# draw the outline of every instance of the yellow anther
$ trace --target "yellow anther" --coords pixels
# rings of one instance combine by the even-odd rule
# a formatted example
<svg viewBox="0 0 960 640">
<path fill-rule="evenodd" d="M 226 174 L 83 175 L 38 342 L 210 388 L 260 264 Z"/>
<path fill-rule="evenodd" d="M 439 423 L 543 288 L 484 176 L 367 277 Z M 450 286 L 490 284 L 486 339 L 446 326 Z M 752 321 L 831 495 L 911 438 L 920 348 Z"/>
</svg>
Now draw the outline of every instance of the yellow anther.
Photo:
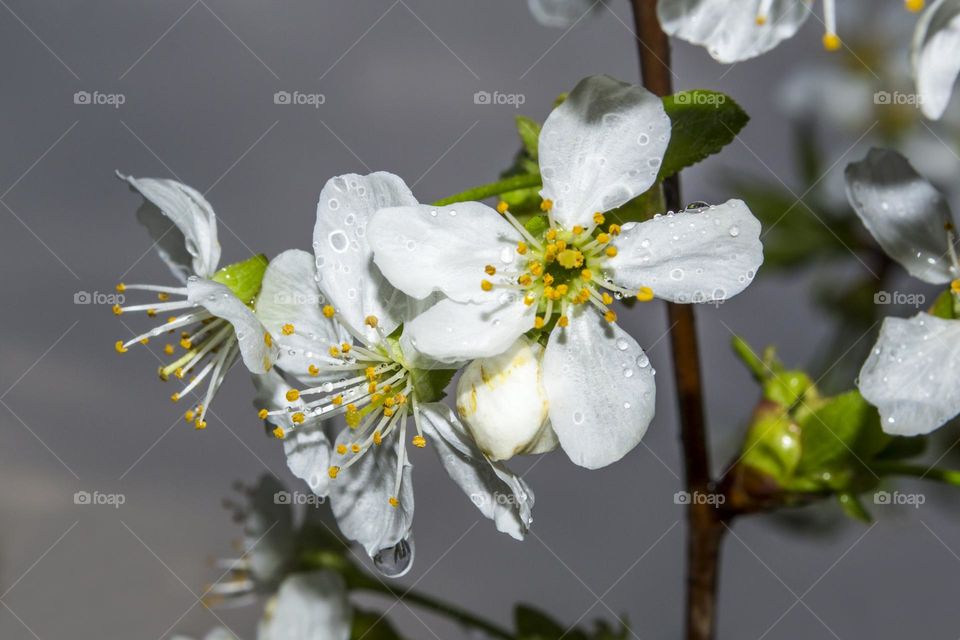
<svg viewBox="0 0 960 640">
<path fill-rule="evenodd" d="M 156 309 L 150 308 L 146 310 L 146 312 L 148 317 L 155 317 L 157 313 Z"/>
<path fill-rule="evenodd" d="M 544 284 L 548 286 L 553 284 L 552 283 L 554 282 L 554 278 L 551 274 L 547 274 L 543 276 L 543 280 Z"/>
<path fill-rule="evenodd" d="M 180 399 L 180 394 L 176 392 L 174 392 L 170 397 L 171 401 L 175 403 L 179 401 Z"/>
<path fill-rule="evenodd" d="M 569 320 L 567 316 L 561 316 L 558 320 L 558 326 L 563 327 L 567 327 L 569 323 Z"/>
<path fill-rule="evenodd" d="M 396 497 L 392 496 L 391 496 L 388 501 L 391 507 L 396 508 L 399 506 L 399 501 Z"/>
<path fill-rule="evenodd" d="M 526 306 L 530 306 L 535 302 L 536 298 L 532 294 L 528 293 L 529 294 L 526 294 L 523 301 Z"/>
<path fill-rule="evenodd" d="M 548 242 L 552 242 L 556 240 L 558 233 L 557 229 L 551 228 L 546 232 L 545 237 Z"/>
<path fill-rule="evenodd" d="M 179 379 L 183 379 L 184 375 L 185 375 L 183 369 L 181 368 L 176 368 L 174 372 L 175 377 Z"/>
<path fill-rule="evenodd" d="M 277 426 L 272 432 L 275 438 L 280 439 L 284 439 L 285 437 L 285 432 L 281 427 Z"/>
<path fill-rule="evenodd" d="M 492 290 L 493 288 L 493 283 L 488 280 L 482 280 L 481 283 L 481 289 L 488 292 Z"/>
<path fill-rule="evenodd" d="M 145 345 L 149 343 L 149 339 L 150 338 L 146 337 L 139 340 L 139 343 Z"/>
<path fill-rule="evenodd" d="M 407 400 L 407 396 L 406 395 L 402 393 L 398 393 L 395 397 L 397 404 L 402 405 L 406 404 Z"/>
<path fill-rule="evenodd" d="M 299 391 L 296 389 L 291 389 L 286 392 L 285 396 L 287 401 L 293 402 L 299 399 L 300 395 Z"/>
<path fill-rule="evenodd" d="M 828 51 L 835 51 L 841 48 L 842 44 L 840 38 L 834 33 L 825 33 L 822 40 L 824 48 Z"/>
<path fill-rule="evenodd" d="M 305 415 L 301 412 L 296 412 L 292 414 L 291 419 L 293 423 L 298 424 L 305 422 Z"/>
<path fill-rule="evenodd" d="M 341 344 L 341 350 L 344 354 L 349 353 L 352 347 L 353 346 L 349 343 L 345 342 Z"/>
<path fill-rule="evenodd" d="M 596 212 L 593 216 L 593 220 L 596 225 L 599 225 L 604 223 L 605 219 L 604 215 L 600 212 Z"/>
<path fill-rule="evenodd" d="M 122 283 L 118 283 L 115 287 L 116 292 L 121 293 L 125 291 L 126 290 L 126 286 L 125 284 L 121 282 Z"/>
<path fill-rule="evenodd" d="M 370 381 L 374 380 L 376 376 L 376 370 L 373 366 L 369 366 L 364 370 L 366 378 Z"/>
<path fill-rule="evenodd" d="M 348 450 L 345 444 L 341 444 L 337 445 L 336 450 L 339 455 L 345 455 Z"/>
<path fill-rule="evenodd" d="M 755 19 L 756 25 L 761 26 L 765 25 L 767 22 L 767 16 L 762 14 L 758 14 Z"/>
<path fill-rule="evenodd" d="M 486 274 L 492 276 L 496 274 L 496 267 L 489 264 L 485 266 L 484 270 Z"/>
<path fill-rule="evenodd" d="M 385 399 L 383 403 L 385 407 L 393 407 L 396 403 L 396 399 L 393 397 L 389 397 Z"/>
<path fill-rule="evenodd" d="M 269 332 L 265 332 L 263 338 L 264 342 L 267 347 L 271 347 L 273 344 L 273 340 L 272 336 Z"/>
<path fill-rule="evenodd" d="M 553 207 L 553 201 L 549 199 L 544 199 L 541 203 L 540 207 L 542 211 L 546 212 L 550 211 Z"/>
<path fill-rule="evenodd" d="M 392 417 L 395 413 L 395 409 L 387 407 L 385 407 L 383 411 L 384 415 L 387 417 Z"/>
<path fill-rule="evenodd" d="M 335 314 L 335 310 L 332 305 L 326 304 L 322 309 L 323 315 L 327 318 L 332 318 Z"/>
<path fill-rule="evenodd" d="M 354 412 L 348 411 L 345 416 L 345 420 L 347 424 L 350 428 L 355 428 L 359 425 L 361 420 L 361 416 L 359 412 L 353 411 Z"/>
<path fill-rule="evenodd" d="M 606 248 L 605 253 L 608 257 L 615 257 L 618 253 L 618 251 L 616 247 L 611 245 Z"/>
<path fill-rule="evenodd" d="M 412 444 L 419 448 L 425 448 L 427 443 L 425 438 L 421 435 L 416 435 L 412 440 Z"/>
<path fill-rule="evenodd" d="M 123 311 L 122 307 L 118 304 L 114 304 L 112 308 L 112 312 L 117 316 L 122 315 Z"/>
<path fill-rule="evenodd" d="M 586 288 L 582 288 L 578 294 L 578 298 L 573 301 L 578 304 L 582 304 L 589 300 L 590 296 L 590 291 Z"/>
<path fill-rule="evenodd" d="M 124 345 L 123 341 L 119 340 L 115 342 L 115 350 L 119 353 L 126 353 L 128 350 L 128 348 L 124 346 Z"/>
<path fill-rule="evenodd" d="M 269 412 L 266 408 L 262 408 L 258 411 L 258 415 L 257 413 L 259 419 L 264 420 L 268 417 L 269 413 Z"/>
<path fill-rule="evenodd" d="M 361 447 L 359 444 L 355 443 L 351 445 L 351 451 L 355 454 L 360 452 L 361 451 Z"/>
<path fill-rule="evenodd" d="M 328 470 L 328 474 L 331 479 L 335 479 L 340 471 L 340 467 L 338 466 L 331 466 Z"/>
<path fill-rule="evenodd" d="M 364 323 L 368 326 L 372 328 L 376 328 L 378 326 L 379 322 L 376 316 L 370 315 L 365 318 Z"/>
<path fill-rule="evenodd" d="M 287 336 L 291 335 L 295 332 L 295 328 L 293 324 L 287 323 L 281 327 L 281 333 Z"/>
<path fill-rule="evenodd" d="M 167 322 L 168 324 L 171 323 L 175 322 L 179 319 L 175 316 L 170 316 L 172 317 L 168 317 Z"/>
<path fill-rule="evenodd" d="M 555 244 L 558 252 L 565 250 L 568 246 L 566 241 L 564 240 L 557 240 Z"/>
<path fill-rule="evenodd" d="M 906 9 L 911 12 L 915 13 L 919 12 L 923 10 L 925 6 L 925 0 L 905 0 L 904 4 Z"/>
<path fill-rule="evenodd" d="M 613 303 L 613 298 L 609 293 L 605 292 L 604 291 L 601 295 L 602 300 L 605 305 L 609 305 Z"/>
<path fill-rule="evenodd" d="M 169 294 L 164 292 L 161 292 L 157 294 L 157 296 L 158 300 L 164 302 L 169 300 Z"/>
<path fill-rule="evenodd" d="M 612 223 L 614 224 L 609 225 L 608 230 L 608 234 L 615 236 L 621 234 L 621 226 L 618 224 Z"/>
<path fill-rule="evenodd" d="M 584 231 L 584 227 L 580 225 L 575 225 L 572 230 L 573 235 L 579 235 L 583 233 Z"/>
<path fill-rule="evenodd" d="M 558 264 L 567 269 L 573 269 L 582 267 L 584 263 L 584 256 L 578 249 L 564 249 L 557 257 Z"/>
<path fill-rule="evenodd" d="M 192 348 L 192 342 L 187 338 L 181 338 L 179 342 L 180 345 L 183 349 L 188 350 Z"/>
<path fill-rule="evenodd" d="M 521 241 L 522 242 L 518 242 L 517 248 L 516 250 L 518 254 L 523 255 L 527 253 L 528 249 L 528 248 L 527 244 Z"/>
<path fill-rule="evenodd" d="M 506 201 L 501 200 L 496 204 L 496 209 L 500 214 L 504 214 L 508 210 L 509 206 Z"/>
<path fill-rule="evenodd" d="M 377 384 L 374 382 L 370 382 L 367 387 L 368 394 L 369 393 L 374 393 L 377 389 Z"/>
<path fill-rule="evenodd" d="M 532 282 L 532 278 L 530 274 L 525 273 L 518 277 L 517 283 L 523 286 L 529 286 Z"/>
<path fill-rule="evenodd" d="M 555 289 L 558 295 L 563 296 L 564 296 L 568 293 L 569 289 L 568 285 L 564 284 L 559 284 Z"/>
<path fill-rule="evenodd" d="M 207 425 L 207 422 L 197 418 L 195 422 L 194 421 L 195 429 L 198 430 L 202 430 L 206 429 Z"/>
<path fill-rule="evenodd" d="M 604 315 L 604 319 L 609 323 L 613 323 L 617 320 L 617 316 L 615 312 L 611 310 L 607 310 Z"/>
<path fill-rule="evenodd" d="M 332 346 L 328 349 L 329 353 L 332 357 L 340 357 L 341 354 L 339 348 L 336 346 Z"/>
<path fill-rule="evenodd" d="M 592 271 L 589 269 L 583 269 L 581 272 L 581 277 L 584 281 L 588 281 L 592 280 L 593 276 Z"/>
<path fill-rule="evenodd" d="M 184 418 L 186 422 L 191 423 L 192 423 L 195 417 L 195 412 L 191 409 L 192 410 L 187 410 L 184 414 Z"/>
<path fill-rule="evenodd" d="M 164 353 L 167 355 L 173 355 L 175 351 L 174 345 L 170 344 L 166 344 L 163 348 Z"/>
<path fill-rule="evenodd" d="M 543 295 L 547 297 L 548 298 L 552 298 L 555 292 L 555 290 L 551 285 L 550 287 L 549 285 L 544 287 L 543 291 Z"/>
<path fill-rule="evenodd" d="M 647 302 L 653 300 L 654 296 L 654 292 L 651 288 L 647 286 L 642 286 L 638 291 L 636 295 L 637 300 L 643 302 Z"/>
<path fill-rule="evenodd" d="M 309 375 L 313 376 L 317 376 L 319 373 L 319 369 L 316 365 L 312 364 L 308 366 L 308 371 Z"/>
<path fill-rule="evenodd" d="M 602 244 L 606 244 L 610 242 L 611 238 L 610 234 L 604 233 L 600 233 L 596 239 L 598 243 Z"/>
<path fill-rule="evenodd" d="M 535 261 L 529 265 L 530 271 L 534 276 L 538 277 L 543 274 L 543 265 L 539 262 Z"/>
<path fill-rule="evenodd" d="M 382 443 L 382 436 L 380 431 L 379 430 L 374 432 L 373 437 L 373 443 L 379 447 Z"/>
<path fill-rule="evenodd" d="M 545 322 L 543 317 L 537 316 L 534 321 L 534 328 L 536 329 L 540 329 L 544 327 Z"/>
<path fill-rule="evenodd" d="M 338 395 L 334 397 L 331 401 L 333 405 L 338 406 L 342 405 L 344 400 L 342 394 L 338 394 Z"/>
</svg>

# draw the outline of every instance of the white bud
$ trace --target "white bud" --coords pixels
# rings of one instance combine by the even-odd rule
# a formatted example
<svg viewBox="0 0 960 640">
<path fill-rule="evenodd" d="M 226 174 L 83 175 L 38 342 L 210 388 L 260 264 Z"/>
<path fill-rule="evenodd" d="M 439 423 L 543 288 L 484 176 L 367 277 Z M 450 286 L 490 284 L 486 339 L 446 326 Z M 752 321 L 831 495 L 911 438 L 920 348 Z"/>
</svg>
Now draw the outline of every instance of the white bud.
<svg viewBox="0 0 960 640">
<path fill-rule="evenodd" d="M 542 453 L 556 448 L 558 441 L 548 419 L 548 403 L 541 379 L 543 347 L 522 336 L 504 353 L 494 357 L 473 361 L 464 369 L 457 387 L 457 409 L 459 415 L 481 450 L 492 460 L 506 460 L 517 454 Z"/>
</svg>

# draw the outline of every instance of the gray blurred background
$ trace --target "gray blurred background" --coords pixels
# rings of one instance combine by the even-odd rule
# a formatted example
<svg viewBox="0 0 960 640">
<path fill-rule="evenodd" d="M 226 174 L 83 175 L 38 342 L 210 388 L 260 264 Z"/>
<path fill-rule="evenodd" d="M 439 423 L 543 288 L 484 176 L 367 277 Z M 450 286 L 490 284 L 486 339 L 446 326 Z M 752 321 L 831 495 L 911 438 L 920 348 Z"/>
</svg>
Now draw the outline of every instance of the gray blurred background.
<svg viewBox="0 0 960 640">
<path fill-rule="evenodd" d="M 526 99 L 519 112 L 543 120 L 555 96 L 587 74 L 605 73 L 636 82 L 638 70 L 627 2 L 612 0 L 567 32 L 540 27 L 520 0 L 355 2 L 314 0 L 124 2 L 107 0 L 67 3 L 0 0 L 0 52 L 4 88 L 0 104 L 0 261 L 3 301 L 0 373 L 0 635 L 4 640 L 39 639 L 165 638 L 177 631 L 199 636 L 219 622 L 195 598 L 218 573 L 206 565 L 207 556 L 229 556 L 238 531 L 220 504 L 236 479 L 251 483 L 266 472 L 292 483 L 279 444 L 265 437 L 251 405 L 252 385 L 237 368 L 217 397 L 207 431 L 195 433 L 168 398 L 173 388 L 157 382 L 155 358 L 140 347 L 119 358 L 111 345 L 129 334 L 105 304 L 74 304 L 77 292 L 110 294 L 118 280 L 164 283 L 171 279 L 133 216 L 140 200 L 113 176 L 114 168 L 136 176 L 175 177 L 205 192 L 219 216 L 224 265 L 257 253 L 310 247 L 316 198 L 325 180 L 340 173 L 388 170 L 401 175 L 426 202 L 496 178 L 517 149 L 512 106 L 474 104 L 475 91 L 519 93 Z M 674 502 L 681 472 L 664 307 L 657 302 L 620 315 L 659 369 L 657 416 L 643 444 L 618 464 L 593 473 L 577 468 L 561 454 L 515 461 L 537 493 L 533 534 L 522 544 L 496 533 L 444 474 L 432 453 L 415 451 L 417 563 L 402 581 L 508 624 L 515 601 L 534 603 L 565 622 L 626 615 L 639 638 L 678 638 L 682 625 L 684 513 Z M 770 516 L 739 521 L 724 546 L 719 629 L 723 638 L 957 638 L 960 619 L 960 525 L 949 497 L 928 485 L 903 484 L 929 497 L 920 509 L 880 509 L 874 526 L 849 523 L 801 532 Z M 699 318 L 714 459 L 717 465 L 731 458 L 758 391 L 728 348 L 732 330 L 759 346 L 776 342 L 788 364 L 803 364 L 831 328 L 807 299 L 808 284 L 834 267 L 825 263 L 809 274 L 762 276 L 747 292 L 722 307 L 702 307 Z M 679 43 L 674 52 L 678 88 L 718 88 L 735 97 L 754 118 L 737 143 L 683 177 L 685 201 L 733 198 L 712 176 L 718 167 L 792 184 L 792 156 L 773 90 L 800 59 L 819 60 L 819 27 L 813 19 L 797 37 L 765 57 L 730 67 L 719 66 L 701 50 Z M 456 626 L 400 604 L 390 616 L 411 637 L 462 637 Z M 261 608 L 216 611 L 239 635 L 252 639 Z M 75 505 L 72 494 L 81 490 L 124 494 L 123 507 Z M 322 106 L 274 104 L 276 91 L 324 94 Z M 77 91 L 124 95 L 123 105 L 74 104 Z M 837 171 L 863 151 L 845 154 L 860 134 L 835 140 Z M 136 330 L 151 326 L 145 317 L 123 317 Z M 814 517 L 829 521 L 837 509 L 824 507 Z"/>
</svg>

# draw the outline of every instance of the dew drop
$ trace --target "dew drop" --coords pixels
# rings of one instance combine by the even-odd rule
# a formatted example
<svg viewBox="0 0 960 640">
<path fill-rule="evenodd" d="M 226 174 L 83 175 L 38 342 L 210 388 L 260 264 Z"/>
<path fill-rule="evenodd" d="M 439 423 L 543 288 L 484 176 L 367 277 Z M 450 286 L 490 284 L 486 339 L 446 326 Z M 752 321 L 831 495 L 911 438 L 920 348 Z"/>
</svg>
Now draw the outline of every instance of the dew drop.
<svg viewBox="0 0 960 640">
<path fill-rule="evenodd" d="M 406 574 L 412 566 L 414 558 L 415 551 L 412 540 L 402 540 L 392 547 L 380 550 L 374 555 L 373 560 L 374 565 L 379 572 L 383 575 L 390 578 L 397 578 Z"/>
<path fill-rule="evenodd" d="M 584 417 L 583 413 L 579 412 L 574 412 L 572 418 L 574 423 L 578 425 L 582 424 L 584 421 Z"/>
<path fill-rule="evenodd" d="M 330 210 L 336 210 L 340 207 L 339 202 L 336 198 L 330 198 L 328 201 L 328 206 Z"/>
<path fill-rule="evenodd" d="M 676 280 L 682 280 L 684 276 L 684 272 L 681 268 L 676 268 L 670 271 L 670 275 L 671 279 Z"/>
<path fill-rule="evenodd" d="M 625 368 L 623 372 L 624 377 L 627 378 L 631 378 L 634 374 L 634 372 L 632 368 Z"/>
<path fill-rule="evenodd" d="M 344 252 L 348 248 L 349 242 L 347 236 L 343 230 L 335 230 L 328 235 L 328 242 L 333 250 L 340 253 Z"/>
<path fill-rule="evenodd" d="M 616 346 L 619 350 L 624 351 L 629 348 L 629 343 L 624 338 L 619 338 L 616 342 Z"/>
</svg>

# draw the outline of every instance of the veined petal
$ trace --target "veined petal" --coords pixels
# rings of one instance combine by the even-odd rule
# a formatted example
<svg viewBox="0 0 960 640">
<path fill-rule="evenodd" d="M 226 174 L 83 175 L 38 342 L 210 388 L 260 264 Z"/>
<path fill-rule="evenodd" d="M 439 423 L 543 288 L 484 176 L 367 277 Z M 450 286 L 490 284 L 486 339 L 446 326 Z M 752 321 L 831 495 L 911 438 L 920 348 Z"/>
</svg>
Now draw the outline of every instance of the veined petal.
<svg viewBox="0 0 960 640">
<path fill-rule="evenodd" d="M 588 226 L 595 213 L 611 210 L 647 190 L 655 180 L 670 138 L 671 123 L 659 98 L 647 90 L 603 75 L 582 79 L 562 104 L 555 108 L 544 123 L 539 140 L 539 159 L 543 181 L 542 197 L 553 202 L 552 215 L 557 222 L 569 229 L 578 224 Z"/>
<path fill-rule="evenodd" d="M 443 207 L 424 205 L 381 209 L 372 218 L 368 230 L 369 241 L 374 251 L 374 261 L 389 281 L 397 288 L 415 298 L 424 299 L 436 290 L 457 301 L 476 301 L 483 297 L 481 287 L 485 266 L 491 264 L 500 269 L 509 269 L 518 262 L 516 248 L 522 236 L 498 212 L 479 202 L 465 202 Z"/>
<path fill-rule="evenodd" d="M 349 174 L 333 178 L 325 184 L 319 197 L 314 235 L 314 248 L 316 260 L 316 278 L 342 320 L 356 336 L 369 342 L 377 339 L 377 333 L 363 323 L 368 316 L 375 316 L 384 332 L 389 335 L 405 319 L 408 298 L 390 285 L 373 262 L 373 251 L 367 236 L 369 223 L 374 213 L 380 208 L 418 205 L 417 201 L 402 179 L 386 171 L 365 175 Z"/>
<path fill-rule="evenodd" d="M 255 304 L 255 314 L 266 329 L 282 347 L 277 364 L 286 372 L 307 384 L 315 383 L 319 378 L 310 374 L 310 367 L 318 365 L 331 345 L 337 345 L 350 340 L 349 335 L 335 320 L 325 317 L 321 311 L 325 298 L 316 285 L 314 256 L 300 250 L 287 250 L 271 260 L 264 274 L 259 295 Z"/>
<path fill-rule="evenodd" d="M 879 409 L 882 429 L 889 434 L 909 436 L 930 433 L 960 412 L 960 321 L 942 319 L 923 312 L 909 319 L 885 318 L 877 342 L 861 369 L 857 384 L 864 398 Z"/>
<path fill-rule="evenodd" d="M 795 34 L 811 12 L 812 0 L 658 0 L 658 16 L 663 29 L 667 34 L 706 48 L 713 59 L 723 63 L 732 63 L 755 57 L 768 51 Z M 764 4 L 769 7 L 764 16 L 760 17 Z"/>
<path fill-rule="evenodd" d="M 220 247 L 217 237 L 216 218 L 212 207 L 198 191 L 177 181 L 168 179 L 137 178 L 122 175 L 117 171 L 117 176 L 126 181 L 132 188 L 143 196 L 144 202 L 137 212 L 138 219 L 148 230 L 155 243 L 155 248 L 177 278 L 184 282 L 191 274 L 206 278 L 212 276 L 216 270 L 220 256 Z"/>
<path fill-rule="evenodd" d="M 930 283 L 942 284 L 957 276 L 949 255 L 949 242 L 945 225 L 951 222 L 950 209 L 942 194 L 931 184 L 917 173 L 906 159 L 896 151 L 884 149 L 872 149 L 864 160 L 848 165 L 845 172 L 848 199 L 866 227 L 887 254 L 898 262 L 913 276 Z"/>
<path fill-rule="evenodd" d="M 338 574 L 330 570 L 320 570 L 307 573 L 293 573 L 281 584 L 271 610 L 262 620 L 258 632 L 258 640 L 349 640 L 353 614 L 348 598 L 344 579 Z"/>
<path fill-rule="evenodd" d="M 529 9 L 536 20 L 541 24 L 548 27 L 565 28 L 572 26 L 598 5 L 597 0 L 528 0 Z"/>
<path fill-rule="evenodd" d="M 385 438 L 382 445 L 372 447 L 362 454 L 362 458 L 340 473 L 330 484 L 330 504 L 341 532 L 348 538 L 361 544 L 371 558 L 384 549 L 389 549 L 410 536 L 414 511 L 414 496 L 412 484 L 412 467 L 408 461 L 404 461 L 399 496 L 394 493 L 399 448 L 405 443 L 398 443 L 396 437 Z M 337 438 L 336 445 L 345 444 L 348 448 L 353 442 L 351 429 L 345 429 Z M 390 497 L 398 498 L 397 507 L 391 505 Z"/>
<path fill-rule="evenodd" d="M 681 303 L 721 301 L 736 295 L 750 283 L 763 260 L 762 245 L 759 239 L 761 225 L 741 200 L 730 200 L 724 204 L 662 216 L 634 225 L 624 225 L 621 235 L 615 238 L 614 244 L 618 250 L 617 255 L 606 262 L 610 277 L 616 284 L 635 290 L 648 286 L 658 298 Z"/>
<path fill-rule="evenodd" d="M 524 305 L 520 294 L 504 294 L 490 293 L 482 303 L 458 302 L 445 298 L 418 316 L 404 328 L 412 347 L 426 355 L 442 362 L 451 362 L 497 355 L 507 350 L 518 337 L 533 327 L 535 307 Z"/>
<path fill-rule="evenodd" d="M 496 529 L 522 541 L 532 522 L 533 493 L 524 480 L 510 471 L 503 464 L 489 461 L 472 440 L 451 410 L 442 403 L 420 404 L 423 428 L 429 439 L 429 445 L 435 448 L 445 469 L 484 516 L 494 521 Z"/>
<path fill-rule="evenodd" d="M 599 468 L 619 460 L 639 443 L 654 415 L 655 407 L 654 370 L 647 357 L 634 339 L 615 324 L 607 323 L 595 309 L 581 307 L 571 314 L 569 326 L 563 329 L 555 328 L 551 333 L 544 357 L 544 383 L 549 403 L 550 419 L 563 449 L 574 463 L 589 469 Z"/>
<path fill-rule="evenodd" d="M 954 85 L 960 70 L 960 0 L 937 0 L 924 13 L 916 25 L 911 52 L 913 71 L 921 101 L 921 107 L 925 116 L 935 120 L 940 118 L 945 111 L 950 99 Z"/>
<path fill-rule="evenodd" d="M 230 322 L 234 329 L 239 345 L 241 356 L 245 365 L 251 373 L 262 374 L 269 370 L 277 360 L 278 348 L 271 334 L 266 331 L 252 310 L 236 297 L 228 287 L 216 282 L 191 276 L 187 281 L 188 299 L 191 303 L 202 306 L 212 314 Z"/>
</svg>

